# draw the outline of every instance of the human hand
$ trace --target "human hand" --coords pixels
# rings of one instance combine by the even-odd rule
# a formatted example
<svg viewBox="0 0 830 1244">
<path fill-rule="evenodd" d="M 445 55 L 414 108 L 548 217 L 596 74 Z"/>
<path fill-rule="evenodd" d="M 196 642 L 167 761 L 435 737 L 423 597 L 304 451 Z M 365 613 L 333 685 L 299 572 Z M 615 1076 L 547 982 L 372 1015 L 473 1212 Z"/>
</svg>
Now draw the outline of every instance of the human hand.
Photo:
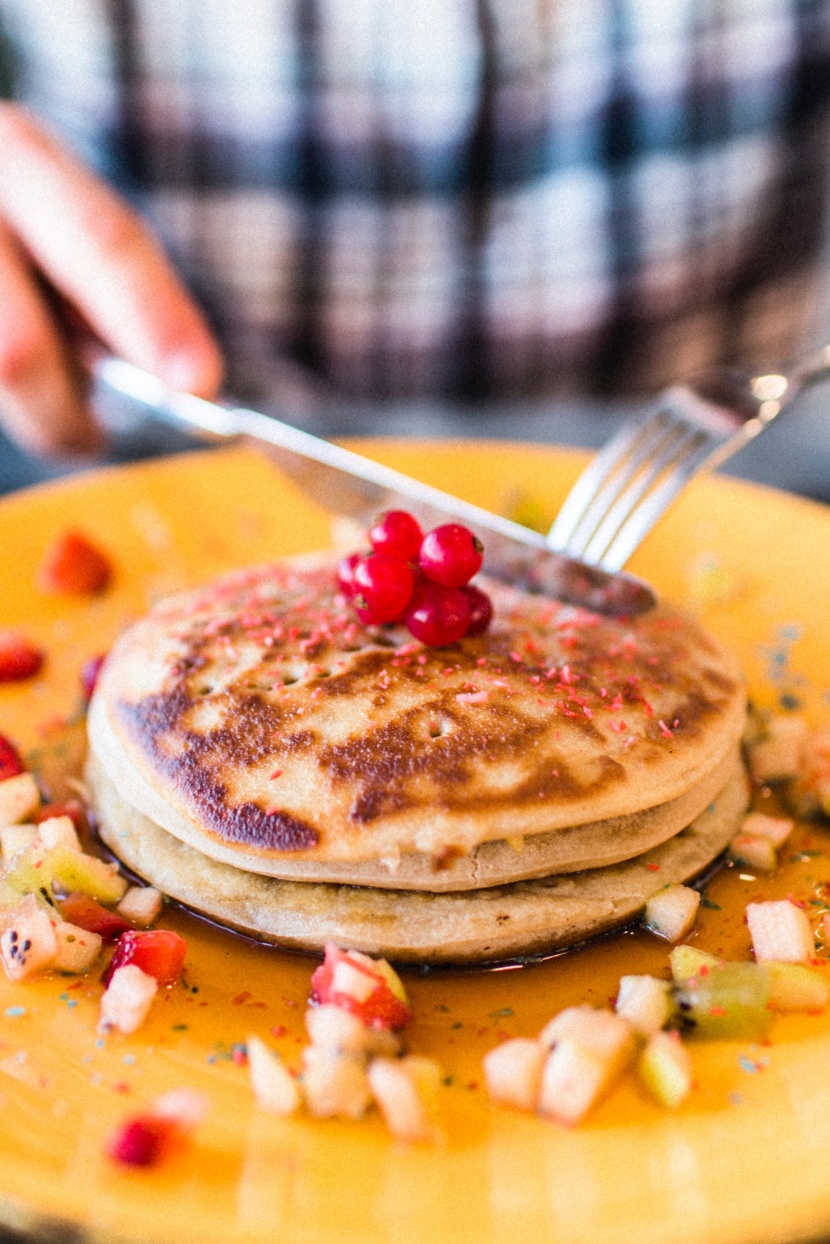
<svg viewBox="0 0 830 1244">
<path fill-rule="evenodd" d="M 76 453 L 95 449 L 101 436 L 84 401 L 84 377 L 79 358 L 43 282 L 113 352 L 159 376 L 172 387 L 210 398 L 220 386 L 222 370 L 220 352 L 203 318 L 144 222 L 117 194 L 48 135 L 27 110 L 16 104 L 0 102 L 0 420 L 14 440 L 35 453 Z"/>
</svg>

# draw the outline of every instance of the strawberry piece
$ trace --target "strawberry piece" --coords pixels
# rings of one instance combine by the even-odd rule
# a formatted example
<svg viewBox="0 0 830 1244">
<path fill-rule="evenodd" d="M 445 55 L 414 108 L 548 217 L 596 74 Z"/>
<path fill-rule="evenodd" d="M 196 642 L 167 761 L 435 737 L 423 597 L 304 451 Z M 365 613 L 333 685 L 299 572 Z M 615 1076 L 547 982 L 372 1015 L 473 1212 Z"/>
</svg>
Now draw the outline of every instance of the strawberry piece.
<svg viewBox="0 0 830 1244">
<path fill-rule="evenodd" d="M 60 912 L 62 919 L 87 931 L 98 934 L 105 940 L 115 941 L 134 927 L 119 914 L 110 911 L 88 895 L 81 892 L 72 892 L 60 901 Z"/>
<path fill-rule="evenodd" d="M 0 735 L 0 782 L 25 772 L 25 766 L 16 748 L 5 736 Z"/>
<path fill-rule="evenodd" d="M 108 1156 L 119 1165 L 149 1167 L 159 1164 L 176 1145 L 180 1138 L 178 1127 L 174 1121 L 151 1114 L 142 1114 L 128 1120 L 114 1133 L 107 1146 Z"/>
<path fill-rule="evenodd" d="M 82 831 L 87 828 L 87 817 L 83 806 L 79 799 L 69 799 L 62 802 L 54 802 L 43 805 L 31 818 L 35 824 L 39 824 L 43 821 L 57 817 L 68 816 L 72 821 L 76 830 Z"/>
<path fill-rule="evenodd" d="M 2 629 L 0 633 L 0 682 L 21 681 L 34 676 L 40 669 L 44 660 L 43 651 L 35 647 L 23 636 L 18 633 Z"/>
<path fill-rule="evenodd" d="M 330 943 L 326 948 L 324 961 L 311 976 L 311 996 L 314 1003 L 334 1005 L 355 1015 L 364 1025 L 374 1028 L 395 1030 L 403 1028 L 412 1017 L 411 1009 L 394 994 L 381 973 L 372 971 L 369 967 Z M 359 993 L 367 995 L 359 999 L 353 994 L 337 987 L 337 970 L 339 964 L 345 964 L 353 971 L 366 978 L 365 988 L 360 988 Z"/>
<path fill-rule="evenodd" d="M 81 668 L 80 679 L 84 697 L 87 702 L 91 700 L 106 654 L 99 654 L 88 659 Z"/>
<path fill-rule="evenodd" d="M 108 585 L 112 576 L 112 568 L 109 558 L 77 530 L 66 530 L 48 550 L 38 571 L 38 584 L 44 590 L 53 593 L 75 595 L 94 595 L 103 591 Z"/>
<path fill-rule="evenodd" d="M 102 978 L 106 986 L 116 969 L 131 963 L 158 981 L 160 985 L 172 985 L 180 978 L 187 949 L 187 942 L 175 932 L 164 930 L 137 931 L 130 929 L 119 938 L 111 961 Z"/>
</svg>

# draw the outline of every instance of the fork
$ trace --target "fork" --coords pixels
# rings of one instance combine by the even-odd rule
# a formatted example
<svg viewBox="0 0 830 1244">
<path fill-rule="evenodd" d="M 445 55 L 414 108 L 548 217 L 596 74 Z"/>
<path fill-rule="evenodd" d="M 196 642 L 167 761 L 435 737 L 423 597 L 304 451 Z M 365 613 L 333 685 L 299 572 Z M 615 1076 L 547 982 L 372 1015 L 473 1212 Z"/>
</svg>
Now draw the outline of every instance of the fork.
<svg viewBox="0 0 830 1244">
<path fill-rule="evenodd" d="M 732 369 L 716 368 L 701 372 L 686 383 L 668 388 L 655 402 L 649 414 L 627 421 L 589 464 L 574 484 L 546 538 L 550 548 L 614 573 L 622 568 L 637 546 L 694 474 L 715 468 L 757 435 L 806 388 L 830 376 L 830 345 L 807 357 L 788 374 L 771 373 L 752 377 Z"/>
</svg>

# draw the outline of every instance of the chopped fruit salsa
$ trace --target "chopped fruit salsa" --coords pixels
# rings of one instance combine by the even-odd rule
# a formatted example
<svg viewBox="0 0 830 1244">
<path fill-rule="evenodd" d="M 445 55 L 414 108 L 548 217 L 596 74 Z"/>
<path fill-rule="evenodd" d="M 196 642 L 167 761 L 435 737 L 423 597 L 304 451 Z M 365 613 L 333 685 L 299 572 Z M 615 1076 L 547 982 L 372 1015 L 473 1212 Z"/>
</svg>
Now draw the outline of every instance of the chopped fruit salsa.
<svg viewBox="0 0 830 1244">
<path fill-rule="evenodd" d="M 445 647 L 468 635 L 483 634 L 492 618 L 492 605 L 486 593 L 469 582 L 482 566 L 483 548 L 476 536 L 460 523 L 448 523 L 424 534 L 413 516 L 403 511 L 389 511 L 379 516 L 367 534 L 372 551 L 366 554 L 354 553 L 341 560 L 338 576 L 339 588 L 351 601 L 359 619 L 366 624 L 404 623 L 416 639 L 430 647 Z"/>
</svg>

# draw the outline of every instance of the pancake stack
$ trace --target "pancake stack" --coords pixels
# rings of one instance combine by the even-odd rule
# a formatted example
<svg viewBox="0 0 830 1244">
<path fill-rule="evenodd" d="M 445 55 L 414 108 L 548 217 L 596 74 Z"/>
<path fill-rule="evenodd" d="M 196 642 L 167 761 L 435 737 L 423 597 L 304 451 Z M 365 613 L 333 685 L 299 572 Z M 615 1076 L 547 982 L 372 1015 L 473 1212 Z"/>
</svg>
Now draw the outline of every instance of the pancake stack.
<svg viewBox="0 0 830 1244">
<path fill-rule="evenodd" d="M 611 619 L 488 582 L 496 613 L 489 632 L 440 649 L 426 648 L 400 628 L 362 626 L 338 591 L 334 555 L 317 555 L 226 576 L 204 588 L 168 599 L 123 634 L 106 661 L 90 709 L 88 778 L 101 836 L 126 866 L 173 898 L 221 924 L 287 948 L 319 951 L 327 941 L 405 962 L 475 963 L 533 955 L 575 944 L 635 917 L 654 890 L 704 872 L 734 835 L 747 802 L 739 748 L 746 710 L 742 678 L 734 662 L 697 624 L 665 605 L 632 620 Z"/>
</svg>

